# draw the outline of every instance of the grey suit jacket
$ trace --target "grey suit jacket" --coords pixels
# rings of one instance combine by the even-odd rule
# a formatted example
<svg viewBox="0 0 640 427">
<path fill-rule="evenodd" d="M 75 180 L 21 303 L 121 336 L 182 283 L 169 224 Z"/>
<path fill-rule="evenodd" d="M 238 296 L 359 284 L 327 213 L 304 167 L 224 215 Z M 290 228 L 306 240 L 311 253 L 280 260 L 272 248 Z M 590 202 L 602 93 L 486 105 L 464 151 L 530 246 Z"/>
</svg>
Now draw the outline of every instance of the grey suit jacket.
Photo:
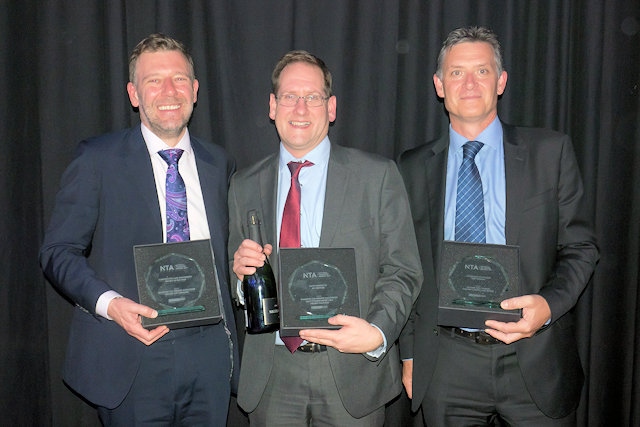
<svg viewBox="0 0 640 427">
<path fill-rule="evenodd" d="M 68 385 L 94 404 L 111 408 L 117 406 L 127 394 L 135 377 L 145 345 L 129 335 L 115 323 L 95 314 L 95 305 L 100 295 L 111 289 L 130 299 L 138 302 L 133 245 L 163 243 L 163 227 L 152 167 L 140 126 L 86 140 L 79 144 L 76 155 L 64 174 L 52 216 L 40 253 L 41 265 L 48 280 L 75 305 L 64 369 L 64 378 Z M 236 166 L 222 148 L 216 145 L 203 143 L 192 136 L 191 143 L 194 151 L 221 288 L 225 320 L 231 335 L 232 347 L 237 353 L 235 326 L 228 284 L 228 266 L 226 246 L 228 227 L 226 200 L 229 180 Z M 218 358 L 229 358 L 229 351 L 225 350 L 211 356 L 213 367 Z M 229 372 L 221 372 L 221 381 L 229 378 Z"/>
<path fill-rule="evenodd" d="M 324 212 L 320 242 L 320 247 L 355 247 L 361 313 L 366 319 L 380 328 L 388 341 L 387 353 L 379 360 L 371 360 L 360 354 L 343 354 L 329 347 L 328 354 L 334 377 L 344 406 L 352 416 L 361 417 L 390 401 L 401 392 L 400 365 L 397 348 L 394 344 L 407 319 L 422 282 L 422 275 L 406 193 L 402 180 L 393 161 L 352 149 L 331 144 Z M 230 225 L 229 251 L 231 259 L 242 240 L 248 237 L 246 225 L 247 211 L 254 209 L 261 213 L 263 243 L 276 244 L 276 207 L 278 155 L 274 154 L 247 169 L 237 172 L 232 178 L 229 195 Z M 249 413 L 255 409 L 263 393 L 270 374 L 274 354 L 275 333 L 256 335 L 247 334 L 243 351 L 238 398 L 239 405 Z M 270 259 L 277 278 L 277 254 L 275 250 Z"/>
<path fill-rule="evenodd" d="M 583 375 L 575 341 L 571 310 L 590 279 L 598 259 L 598 252 L 593 231 L 584 204 L 583 187 L 573 149 L 568 136 L 544 129 L 522 128 L 503 124 L 506 183 L 506 244 L 520 246 L 521 294 L 541 294 L 551 306 L 552 322 L 532 337 L 514 343 L 523 377 L 534 401 L 545 414 L 555 418 L 565 416 L 577 406 L 583 381 Z M 439 329 L 437 325 L 438 290 L 436 271 L 444 230 L 445 180 L 449 135 L 403 153 L 398 162 L 409 196 L 425 279 L 423 288 L 400 340 L 402 358 L 414 358 L 412 409 L 417 410 L 425 395 L 437 360 Z"/>
</svg>

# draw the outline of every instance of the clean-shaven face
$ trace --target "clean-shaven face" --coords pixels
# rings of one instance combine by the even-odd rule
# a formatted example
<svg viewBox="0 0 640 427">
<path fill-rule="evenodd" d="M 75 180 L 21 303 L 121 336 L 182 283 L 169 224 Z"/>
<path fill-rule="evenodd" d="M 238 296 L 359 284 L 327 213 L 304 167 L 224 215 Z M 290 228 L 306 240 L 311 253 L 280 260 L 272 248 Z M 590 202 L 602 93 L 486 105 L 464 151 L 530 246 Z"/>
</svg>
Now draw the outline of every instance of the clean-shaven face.
<svg viewBox="0 0 640 427">
<path fill-rule="evenodd" d="M 453 126 L 457 124 L 473 124 L 485 128 L 497 115 L 497 106 L 498 98 L 505 90 L 507 78 L 507 73 L 503 70 L 499 75 L 498 73 L 493 50 L 490 44 L 485 42 L 464 42 L 453 46 L 445 56 L 442 68 L 442 80 L 435 74 L 433 80 L 438 96 L 444 99 L 445 107 L 449 113 L 450 119 Z"/>
<path fill-rule="evenodd" d="M 269 102 L 270 109 L 269 116 L 274 122 L 284 147 L 297 158 L 301 159 L 321 142 L 328 133 L 329 124 L 336 119 L 336 99 L 333 95 L 320 106 L 310 107 L 306 105 L 304 99 L 299 99 L 295 106 L 279 106 L 275 97 L 272 93 Z M 281 72 L 279 82 L 279 93 L 275 95 L 292 94 L 299 96 L 306 96 L 315 93 L 325 98 L 324 81 L 323 73 L 320 68 L 304 62 L 295 62 L 286 66 Z"/>
</svg>

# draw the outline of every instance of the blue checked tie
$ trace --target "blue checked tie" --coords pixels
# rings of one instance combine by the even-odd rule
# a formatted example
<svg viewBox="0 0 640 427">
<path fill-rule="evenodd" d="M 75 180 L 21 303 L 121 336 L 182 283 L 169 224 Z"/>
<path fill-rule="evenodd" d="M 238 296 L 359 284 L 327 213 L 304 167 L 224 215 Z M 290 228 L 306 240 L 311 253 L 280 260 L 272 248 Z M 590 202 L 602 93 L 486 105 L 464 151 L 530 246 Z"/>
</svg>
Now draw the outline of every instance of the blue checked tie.
<svg viewBox="0 0 640 427">
<path fill-rule="evenodd" d="M 183 153 L 183 149 L 169 149 L 158 152 L 168 165 L 166 177 L 166 222 L 167 242 L 175 242 L 190 241 L 190 236 L 187 212 L 187 199 L 185 183 L 178 170 L 178 161 Z"/>
<path fill-rule="evenodd" d="M 486 243 L 486 233 L 482 184 L 480 175 L 474 160 L 476 155 L 482 147 L 483 143 L 476 141 L 469 141 L 463 147 L 463 160 L 458 173 L 458 179 L 456 201 L 455 240 L 465 242 Z"/>
</svg>

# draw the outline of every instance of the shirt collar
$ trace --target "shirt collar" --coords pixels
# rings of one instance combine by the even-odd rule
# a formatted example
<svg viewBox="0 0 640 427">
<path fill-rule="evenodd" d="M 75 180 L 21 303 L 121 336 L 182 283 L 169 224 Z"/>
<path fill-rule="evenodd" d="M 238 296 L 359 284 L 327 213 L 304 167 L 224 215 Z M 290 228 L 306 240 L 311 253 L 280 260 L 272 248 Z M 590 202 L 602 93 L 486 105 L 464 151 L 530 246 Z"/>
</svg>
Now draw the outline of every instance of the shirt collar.
<svg viewBox="0 0 640 427">
<path fill-rule="evenodd" d="M 500 150 L 503 142 L 503 131 L 501 123 L 498 117 L 495 118 L 474 140 L 482 142 L 486 146 L 490 147 L 496 150 Z M 451 149 L 456 150 L 462 150 L 462 146 L 469 140 L 459 134 L 449 126 L 450 134 L 450 141 Z"/>
<path fill-rule="evenodd" d="M 147 127 L 141 123 L 141 128 L 144 139 L 150 154 L 155 154 L 162 150 L 165 150 L 171 148 L 178 148 L 183 150 L 185 154 L 192 155 L 192 148 L 190 142 L 190 137 L 188 129 L 189 128 L 185 129 L 185 132 L 183 136 L 175 147 L 170 147 L 156 135 Z"/>
<path fill-rule="evenodd" d="M 307 160 L 311 162 L 315 165 L 323 165 L 328 163 L 330 152 L 330 141 L 327 135 L 313 150 L 308 153 L 301 159 L 296 158 L 284 148 L 283 144 L 280 142 L 279 159 L 279 167 L 282 171 L 283 168 L 288 170 L 287 164 L 292 161 L 298 162 Z"/>
</svg>

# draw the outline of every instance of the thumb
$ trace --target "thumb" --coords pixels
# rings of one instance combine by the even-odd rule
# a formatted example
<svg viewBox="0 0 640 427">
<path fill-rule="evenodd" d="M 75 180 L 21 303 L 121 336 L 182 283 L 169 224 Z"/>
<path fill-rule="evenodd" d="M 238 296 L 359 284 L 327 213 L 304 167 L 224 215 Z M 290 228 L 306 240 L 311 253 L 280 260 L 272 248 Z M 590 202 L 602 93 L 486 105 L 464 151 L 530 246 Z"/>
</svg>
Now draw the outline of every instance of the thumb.
<svg viewBox="0 0 640 427">
<path fill-rule="evenodd" d="M 157 310 L 153 309 L 150 307 L 144 305 L 140 305 L 140 309 L 139 314 L 142 316 L 149 318 L 155 318 L 159 315 L 158 314 Z"/>
<path fill-rule="evenodd" d="M 342 314 L 338 314 L 332 317 L 331 317 L 327 320 L 329 324 L 334 325 L 344 325 L 348 323 L 348 316 Z"/>
<path fill-rule="evenodd" d="M 524 308 L 526 302 L 526 298 L 523 296 L 518 296 L 520 297 L 515 297 L 506 299 L 502 301 L 500 305 L 502 309 L 509 310 L 513 310 L 517 309 Z"/>
</svg>

